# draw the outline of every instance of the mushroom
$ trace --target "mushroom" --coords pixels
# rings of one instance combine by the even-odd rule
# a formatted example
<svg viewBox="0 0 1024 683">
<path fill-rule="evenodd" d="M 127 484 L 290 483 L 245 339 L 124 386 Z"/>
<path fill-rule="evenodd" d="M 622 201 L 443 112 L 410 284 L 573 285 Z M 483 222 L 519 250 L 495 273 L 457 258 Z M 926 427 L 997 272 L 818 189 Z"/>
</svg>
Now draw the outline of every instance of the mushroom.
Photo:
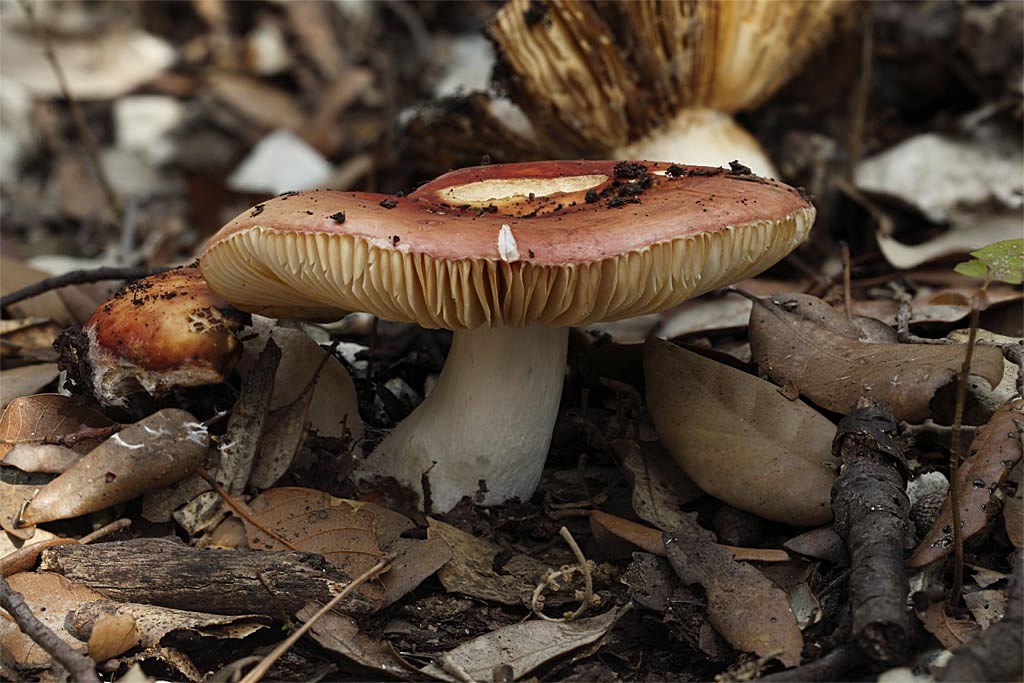
<svg viewBox="0 0 1024 683">
<path fill-rule="evenodd" d="M 351 310 L 368 311 L 388 319 L 455 331 L 447 362 L 434 390 L 358 467 L 358 477 L 392 476 L 423 498 L 427 510 L 447 511 L 468 494 L 489 505 L 533 495 L 546 459 L 563 384 L 569 326 L 656 312 L 696 295 L 754 275 L 782 258 L 807 236 L 815 215 L 812 205 L 796 190 L 748 173 L 657 162 L 558 161 L 476 167 L 449 172 L 403 198 L 350 192 L 316 191 L 278 197 L 236 217 L 210 240 L 199 264 L 214 291 L 243 310 L 277 317 L 326 316 Z"/>
<path fill-rule="evenodd" d="M 129 396 L 142 391 L 156 398 L 176 389 L 221 383 L 241 355 L 242 347 L 235 335 L 247 317 L 229 307 L 226 301 L 214 295 L 203 280 L 197 266 L 174 269 L 127 284 L 93 313 L 82 329 L 83 337 L 69 344 L 75 358 L 85 362 L 69 362 L 65 353 L 65 365 L 104 405 L 125 407 Z"/>
<path fill-rule="evenodd" d="M 832 35 L 834 26 L 855 4 L 836 0 L 656 2 L 585 2 L 577 0 L 510 0 L 496 13 L 487 30 L 498 52 L 493 79 L 519 110 L 503 99 L 455 98 L 409 119 L 410 136 L 427 128 L 432 135 L 409 140 L 409 147 L 425 157 L 431 139 L 441 139 L 436 158 L 452 160 L 452 149 L 473 160 L 485 152 L 505 162 L 544 156 L 671 159 L 691 164 L 723 165 L 737 158 L 759 175 L 777 176 L 772 163 L 755 138 L 734 121 L 733 114 L 758 107 L 782 87 Z M 469 121 L 461 115 L 468 106 L 474 111 Z M 523 113 L 530 123 L 524 133 Z"/>
</svg>

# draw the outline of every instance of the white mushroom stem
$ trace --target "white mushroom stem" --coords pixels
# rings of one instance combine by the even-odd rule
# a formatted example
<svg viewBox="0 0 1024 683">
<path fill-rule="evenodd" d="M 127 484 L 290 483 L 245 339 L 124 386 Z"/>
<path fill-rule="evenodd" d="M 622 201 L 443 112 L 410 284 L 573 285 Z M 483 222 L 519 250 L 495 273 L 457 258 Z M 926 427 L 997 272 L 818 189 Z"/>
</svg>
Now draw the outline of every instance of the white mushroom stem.
<svg viewBox="0 0 1024 683">
<path fill-rule="evenodd" d="M 612 153 L 613 158 L 632 159 L 654 159 L 669 160 L 679 163 L 710 166 L 727 166 L 730 161 L 737 160 L 751 169 L 753 173 L 767 177 L 779 177 L 776 170 L 756 139 L 738 124 L 729 114 L 711 109 L 696 108 L 681 110 L 672 121 L 644 137 Z"/>
<path fill-rule="evenodd" d="M 391 476 L 423 497 L 423 479 L 428 480 L 431 512 L 448 512 L 462 497 L 484 492 L 483 505 L 499 504 L 514 498 L 529 499 L 538 484 L 549 448 L 563 386 L 569 328 L 523 327 L 455 331 L 448 359 L 434 389 L 417 409 L 395 428 L 358 469 L 356 477 Z"/>
</svg>

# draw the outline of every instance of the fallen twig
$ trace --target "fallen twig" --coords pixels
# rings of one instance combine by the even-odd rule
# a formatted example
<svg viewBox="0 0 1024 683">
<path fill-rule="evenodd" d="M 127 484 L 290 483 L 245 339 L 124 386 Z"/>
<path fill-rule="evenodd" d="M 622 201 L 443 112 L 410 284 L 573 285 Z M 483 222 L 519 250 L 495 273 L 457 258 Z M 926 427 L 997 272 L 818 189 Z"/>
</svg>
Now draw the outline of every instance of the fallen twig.
<svg viewBox="0 0 1024 683">
<path fill-rule="evenodd" d="M 361 575 L 357 577 L 336 596 L 328 602 L 308 620 L 283 641 L 242 679 L 239 683 L 256 683 L 262 679 L 271 666 L 301 638 L 321 618 L 335 607 L 339 602 L 350 594 L 355 588 L 378 575 L 388 568 L 393 559 L 392 555 L 386 555 Z"/>
<path fill-rule="evenodd" d="M 896 438 L 896 426 L 890 411 L 883 406 L 872 405 L 856 409 L 841 421 L 833 446 L 833 453 L 842 460 L 842 468 L 832 490 L 832 506 L 835 517 L 835 529 L 846 542 L 851 560 L 849 586 L 852 617 L 852 641 L 862 653 L 873 660 L 885 664 L 902 662 L 909 645 L 911 629 L 906 603 L 909 587 L 904 567 L 903 542 L 907 529 L 910 505 L 906 493 L 906 471 L 902 452 Z"/>
<path fill-rule="evenodd" d="M 172 269 L 167 267 L 156 268 L 148 267 L 101 267 L 92 269 L 75 270 L 61 275 L 46 278 L 38 282 L 0 297 L 0 308 L 5 308 L 26 299 L 34 297 L 52 290 L 72 285 L 83 284 L 109 280 L 134 280 L 163 272 Z"/>
<path fill-rule="evenodd" d="M 35 616 L 21 594 L 14 590 L 4 578 L 0 576 L 0 604 L 14 620 L 22 632 L 30 638 L 65 668 L 73 680 L 85 683 L 100 683 L 92 660 L 76 651 L 59 637 Z"/>
</svg>

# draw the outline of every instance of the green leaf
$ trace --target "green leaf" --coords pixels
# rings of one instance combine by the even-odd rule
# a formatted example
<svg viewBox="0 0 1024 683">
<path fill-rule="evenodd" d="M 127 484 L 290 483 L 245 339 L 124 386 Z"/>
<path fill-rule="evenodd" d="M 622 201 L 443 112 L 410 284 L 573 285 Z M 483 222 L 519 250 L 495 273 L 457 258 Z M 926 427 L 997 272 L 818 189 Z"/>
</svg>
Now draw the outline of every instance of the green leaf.
<svg viewBox="0 0 1024 683">
<path fill-rule="evenodd" d="M 995 280 L 1011 284 L 1021 284 L 1024 280 L 1024 239 L 1000 241 L 986 246 L 971 253 L 975 258 L 957 265 L 955 271 L 966 276 L 993 281 Z"/>
<path fill-rule="evenodd" d="M 955 272 L 968 277 L 979 279 L 986 279 L 988 275 L 988 268 L 982 260 L 975 259 L 957 264 L 954 268 Z"/>
</svg>

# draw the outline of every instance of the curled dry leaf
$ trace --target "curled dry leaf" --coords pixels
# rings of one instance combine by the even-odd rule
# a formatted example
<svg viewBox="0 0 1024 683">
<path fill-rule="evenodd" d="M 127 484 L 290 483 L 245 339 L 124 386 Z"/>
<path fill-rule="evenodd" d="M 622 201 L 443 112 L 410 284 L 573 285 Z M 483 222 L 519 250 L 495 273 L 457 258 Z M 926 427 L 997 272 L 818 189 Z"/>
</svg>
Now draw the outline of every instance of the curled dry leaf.
<svg viewBox="0 0 1024 683">
<path fill-rule="evenodd" d="M 25 472 L 57 474 L 64 472 L 68 467 L 83 456 L 69 448 L 54 444 L 31 444 L 21 443 L 14 446 L 3 459 L 3 464 L 17 468 Z"/>
<path fill-rule="evenodd" d="M 123 628 L 131 623 L 136 636 L 136 642 L 144 648 L 154 647 L 160 644 L 164 637 L 173 632 L 187 632 L 194 636 L 221 639 L 241 639 L 267 627 L 271 619 L 258 615 L 221 615 L 182 610 L 154 605 L 127 602 L 125 603 L 104 599 L 82 605 L 68 615 L 68 628 L 75 636 L 92 643 L 100 629 L 109 630 L 111 634 L 116 634 L 115 624 L 121 624 Z M 109 628 L 104 623 L 112 624 Z"/>
<path fill-rule="evenodd" d="M 510 605 L 523 605 L 527 603 L 540 577 L 548 569 L 546 565 L 528 556 L 520 554 L 514 555 L 504 566 L 500 575 L 495 569 L 495 560 L 502 548 L 483 539 L 471 535 L 455 527 L 428 517 L 428 538 L 439 538 L 448 545 L 452 553 L 452 559 L 437 571 L 438 577 L 447 591 Z"/>
<path fill-rule="evenodd" d="M 727 550 L 713 543 L 708 532 L 685 530 L 676 534 L 665 534 L 664 541 L 669 561 L 682 581 L 687 584 L 700 584 L 706 592 L 709 620 L 716 630 L 737 649 L 763 656 L 776 656 L 787 668 L 800 664 L 803 638 L 785 592 L 761 573 L 749 565 L 735 561 Z"/>
<path fill-rule="evenodd" d="M 36 617 L 52 630 L 59 638 L 76 649 L 83 645 L 65 629 L 65 619 L 68 613 L 85 603 L 105 599 L 103 595 L 85 586 L 73 582 L 60 575 L 51 573 L 18 573 L 7 579 L 11 588 L 22 595 Z M 5 651 L 19 669 L 35 669 L 48 667 L 52 661 L 50 655 L 22 632 L 14 621 L 8 618 L 0 618 L 0 651 Z"/>
<path fill-rule="evenodd" d="M 253 516 L 264 528 L 258 528 L 248 521 L 244 521 L 250 547 L 259 550 L 286 550 L 285 545 L 265 532 L 265 528 L 289 542 L 295 549 L 322 554 L 331 564 L 353 577 L 363 574 L 379 560 L 382 554 L 375 531 L 375 514 L 367 509 L 357 509 L 345 501 L 316 490 L 293 487 L 285 487 L 266 491 L 252 501 L 249 506 Z M 357 591 L 379 607 L 383 599 L 383 588 L 379 580 L 363 584 Z"/>
<path fill-rule="evenodd" d="M 1017 424 L 1024 420 L 1024 399 L 1017 399 L 999 409 L 984 427 L 978 431 L 971 445 L 968 457 L 960 466 L 956 485 L 959 491 L 961 522 L 964 538 L 968 539 L 983 529 L 997 509 L 991 501 L 992 495 L 1007 478 L 1015 465 L 1022 457 L 1022 446 Z M 948 555 L 953 549 L 953 537 L 951 496 L 947 494 L 938 517 L 908 561 L 911 567 L 923 566 Z"/>
<path fill-rule="evenodd" d="M 54 480 L 42 487 L 23 513 L 22 520 L 29 525 L 87 514 L 136 497 L 150 490 L 157 489 L 181 480 L 202 464 L 209 447 L 209 437 L 206 427 L 186 411 L 171 408 L 161 410 L 125 428 L 84 456 Z"/>
<path fill-rule="evenodd" d="M 94 409 L 77 404 L 71 398 L 57 394 L 38 394 L 14 399 L 7 407 L 0 419 L 0 458 L 19 443 L 38 444 L 76 433 L 83 428 L 102 428 L 112 426 L 113 422 Z M 100 439 L 88 438 L 79 440 L 71 446 L 74 451 L 85 454 L 98 445 Z"/>
<path fill-rule="evenodd" d="M 784 398 L 773 384 L 655 338 L 645 344 L 645 370 L 648 406 L 661 440 L 683 470 L 705 491 L 733 506 L 768 519 L 798 525 L 819 525 L 831 521 L 830 494 L 836 466 L 830 450 L 836 427 L 807 405 Z"/>
<path fill-rule="evenodd" d="M 444 681 L 461 681 L 447 672 L 451 670 L 463 672 L 475 681 L 491 680 L 495 667 L 510 666 L 512 671 L 511 680 L 519 679 L 538 667 L 564 654 L 593 643 L 606 635 L 620 617 L 628 611 L 629 607 L 613 609 L 599 616 L 572 621 L 558 622 L 536 620 L 504 627 L 464 643 L 442 657 L 442 665 L 431 664 L 421 669 L 422 673 Z"/>
<path fill-rule="evenodd" d="M 757 300 L 751 312 L 749 335 L 753 357 L 773 381 L 783 386 L 791 386 L 823 408 L 844 414 L 850 411 L 862 397 L 887 404 L 898 421 L 921 422 L 930 415 L 929 403 L 937 390 L 953 381 L 963 362 L 964 350 L 960 345 L 869 344 L 859 341 L 856 335 L 843 334 L 830 323 L 833 316 L 822 322 L 823 303 L 807 295 L 780 295 Z M 997 386 L 1003 375 L 1002 353 L 993 347 L 977 347 L 973 358 L 971 373 L 980 376 L 992 386 Z"/>
</svg>

